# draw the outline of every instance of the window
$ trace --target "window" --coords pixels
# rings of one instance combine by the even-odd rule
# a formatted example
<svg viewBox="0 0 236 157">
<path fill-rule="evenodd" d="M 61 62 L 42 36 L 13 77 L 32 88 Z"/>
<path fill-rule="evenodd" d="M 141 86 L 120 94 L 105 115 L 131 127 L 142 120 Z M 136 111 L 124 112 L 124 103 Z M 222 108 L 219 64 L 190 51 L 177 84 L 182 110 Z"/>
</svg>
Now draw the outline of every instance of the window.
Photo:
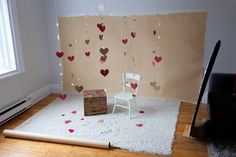
<svg viewBox="0 0 236 157">
<path fill-rule="evenodd" d="M 21 48 L 19 40 L 18 29 L 17 30 L 18 22 L 16 16 L 13 16 L 13 9 L 15 9 L 14 1 L 12 0 L 0 0 L 0 78 L 1 78 L 13 75 L 17 73 L 22 72 L 22 64 L 20 64 L 21 58 L 20 59 L 21 53 Z"/>
</svg>

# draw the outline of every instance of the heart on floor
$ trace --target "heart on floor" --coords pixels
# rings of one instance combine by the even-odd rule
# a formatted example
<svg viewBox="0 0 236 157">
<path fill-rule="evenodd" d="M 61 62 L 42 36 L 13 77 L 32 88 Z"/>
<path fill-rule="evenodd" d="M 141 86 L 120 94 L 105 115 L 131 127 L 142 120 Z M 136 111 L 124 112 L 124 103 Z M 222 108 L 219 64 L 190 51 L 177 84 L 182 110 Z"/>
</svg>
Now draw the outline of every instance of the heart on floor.
<svg viewBox="0 0 236 157">
<path fill-rule="evenodd" d="M 66 94 L 60 94 L 59 97 L 61 100 L 65 100 L 67 96 Z"/>
</svg>

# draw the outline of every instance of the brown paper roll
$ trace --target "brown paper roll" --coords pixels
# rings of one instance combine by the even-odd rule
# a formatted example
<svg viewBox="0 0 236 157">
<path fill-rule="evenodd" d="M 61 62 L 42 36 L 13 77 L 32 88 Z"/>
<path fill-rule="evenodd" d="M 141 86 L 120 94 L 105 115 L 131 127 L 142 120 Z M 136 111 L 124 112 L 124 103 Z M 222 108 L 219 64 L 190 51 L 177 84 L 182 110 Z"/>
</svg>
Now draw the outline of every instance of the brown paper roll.
<svg viewBox="0 0 236 157">
<path fill-rule="evenodd" d="M 24 131 L 9 130 L 7 129 L 3 131 L 3 135 L 6 137 L 10 137 L 17 138 L 33 140 L 51 142 L 56 143 L 60 143 L 65 144 L 83 146 L 100 148 L 107 149 L 111 148 L 110 147 L 110 142 L 99 141 L 82 139 L 76 139 L 68 137 L 61 137 L 57 136 L 45 135 L 36 133 L 22 132 Z"/>
</svg>

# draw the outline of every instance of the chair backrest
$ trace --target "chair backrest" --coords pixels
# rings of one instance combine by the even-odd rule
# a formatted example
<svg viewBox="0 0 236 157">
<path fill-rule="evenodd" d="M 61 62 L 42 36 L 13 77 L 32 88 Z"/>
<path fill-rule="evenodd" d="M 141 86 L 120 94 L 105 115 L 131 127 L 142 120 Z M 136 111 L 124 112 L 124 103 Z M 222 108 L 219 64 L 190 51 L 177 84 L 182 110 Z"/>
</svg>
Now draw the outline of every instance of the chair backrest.
<svg viewBox="0 0 236 157">
<path fill-rule="evenodd" d="M 127 73 L 123 73 L 123 92 L 127 92 L 126 91 L 127 88 L 132 89 L 133 92 L 132 93 L 136 95 L 137 95 L 138 89 L 140 84 L 141 78 L 142 77 L 138 74 L 133 73 L 129 72 L 125 72 Z"/>
</svg>

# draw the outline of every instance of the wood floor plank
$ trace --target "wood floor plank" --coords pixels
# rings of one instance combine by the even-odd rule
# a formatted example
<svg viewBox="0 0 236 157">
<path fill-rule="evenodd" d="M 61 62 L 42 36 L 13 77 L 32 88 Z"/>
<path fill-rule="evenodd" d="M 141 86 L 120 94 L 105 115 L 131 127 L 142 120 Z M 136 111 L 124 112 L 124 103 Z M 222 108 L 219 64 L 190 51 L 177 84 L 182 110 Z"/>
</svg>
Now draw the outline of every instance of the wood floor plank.
<svg viewBox="0 0 236 157">
<path fill-rule="evenodd" d="M 16 117 L 0 127 L 0 157 L 95 157 L 133 157 L 160 157 L 160 155 L 151 154 L 143 153 L 139 153 L 131 152 L 126 150 L 114 149 L 109 150 L 76 146 L 43 142 L 26 140 L 9 138 L 4 138 L 1 132 L 5 129 L 13 129 L 38 112 L 49 104 L 56 99 L 58 95 L 52 94 L 32 107 L 28 110 L 22 114 Z M 173 153 L 170 157 L 207 157 L 208 155 L 206 144 L 195 139 L 182 136 L 184 129 L 186 125 L 191 123 L 192 114 L 194 110 L 195 105 L 189 103 L 181 103 L 180 111 L 176 128 L 175 137 L 173 144 Z M 201 123 L 203 118 L 207 117 L 206 106 L 201 104 L 197 120 L 197 123 Z"/>
</svg>

